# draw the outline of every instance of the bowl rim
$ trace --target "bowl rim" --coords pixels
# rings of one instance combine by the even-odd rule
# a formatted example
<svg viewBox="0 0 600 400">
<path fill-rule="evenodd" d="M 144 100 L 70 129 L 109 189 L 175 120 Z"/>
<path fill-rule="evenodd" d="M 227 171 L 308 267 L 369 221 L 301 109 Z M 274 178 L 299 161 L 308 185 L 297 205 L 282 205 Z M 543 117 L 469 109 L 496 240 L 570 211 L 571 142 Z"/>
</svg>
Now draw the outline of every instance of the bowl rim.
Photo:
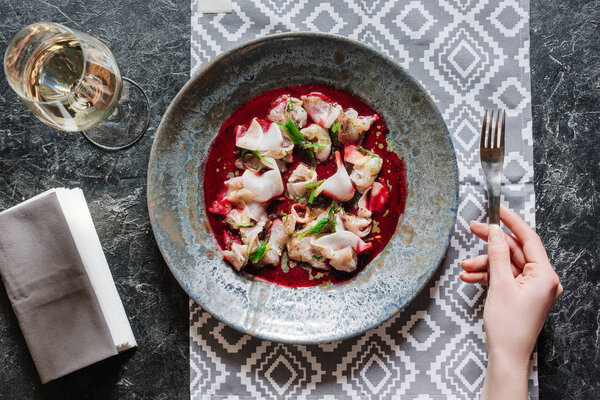
<svg viewBox="0 0 600 400">
<path fill-rule="evenodd" d="M 340 35 L 328 33 L 308 31 L 298 31 L 272 34 L 243 43 L 223 52 L 204 65 L 190 77 L 174 97 L 164 113 L 156 129 L 149 156 L 146 184 L 146 197 L 148 212 L 154 238 L 163 259 L 168 268 L 180 287 L 184 290 L 186 294 L 212 316 L 223 323 L 245 334 L 249 334 L 259 339 L 282 343 L 302 345 L 309 345 L 329 343 L 348 339 L 359 335 L 385 323 L 404 309 L 418 296 L 434 277 L 447 253 L 456 223 L 458 213 L 460 184 L 457 159 L 453 141 L 444 119 L 438 107 L 425 87 L 409 73 L 407 69 L 391 58 L 373 47 L 356 40 Z M 181 99 L 185 94 L 207 70 L 233 54 L 265 42 L 288 38 L 301 38 L 303 37 L 315 37 L 336 40 L 357 46 L 388 61 L 395 67 L 403 71 L 408 81 L 417 86 L 433 104 L 435 112 L 442 123 L 444 132 L 449 142 L 452 156 L 452 174 L 455 178 L 455 188 L 454 198 L 456 206 L 452 215 L 452 223 L 443 244 L 444 251 L 440 254 L 435 262 L 435 267 L 428 278 L 421 283 L 410 298 L 401 308 L 392 310 L 384 319 L 353 332 L 347 332 L 331 336 L 326 340 L 312 339 L 289 340 L 280 336 L 266 334 L 259 332 L 249 332 L 242 326 L 210 311 L 204 305 L 202 301 L 192 294 L 188 287 L 178 276 L 159 243 L 156 231 L 158 227 L 150 204 L 150 171 L 153 165 L 158 146 L 159 132 L 161 135 L 167 120 L 171 118 Z"/>
</svg>

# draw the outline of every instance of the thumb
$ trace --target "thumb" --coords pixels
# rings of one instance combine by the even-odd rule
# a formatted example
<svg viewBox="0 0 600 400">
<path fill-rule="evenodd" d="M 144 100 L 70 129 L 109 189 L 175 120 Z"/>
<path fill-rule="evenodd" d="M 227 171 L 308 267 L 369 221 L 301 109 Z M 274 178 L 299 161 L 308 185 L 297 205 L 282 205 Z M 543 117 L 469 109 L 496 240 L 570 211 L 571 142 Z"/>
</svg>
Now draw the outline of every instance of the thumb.
<svg viewBox="0 0 600 400">
<path fill-rule="evenodd" d="M 490 286 L 496 285 L 503 282 L 511 281 L 514 279 L 511 269 L 509 246 L 504 233 L 500 226 L 495 224 L 489 224 L 488 243 L 489 282 Z"/>
</svg>

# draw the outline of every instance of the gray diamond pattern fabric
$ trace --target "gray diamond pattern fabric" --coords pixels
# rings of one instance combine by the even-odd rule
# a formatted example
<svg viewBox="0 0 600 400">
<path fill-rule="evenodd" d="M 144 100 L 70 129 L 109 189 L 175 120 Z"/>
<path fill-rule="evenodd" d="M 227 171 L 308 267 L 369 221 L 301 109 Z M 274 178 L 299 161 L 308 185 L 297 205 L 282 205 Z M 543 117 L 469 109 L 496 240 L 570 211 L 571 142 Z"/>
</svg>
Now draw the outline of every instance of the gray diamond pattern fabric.
<svg viewBox="0 0 600 400">
<path fill-rule="evenodd" d="M 464 284 L 458 278 L 460 260 L 484 253 L 486 244 L 469 233 L 469 220 L 487 221 L 486 201 L 478 153 L 479 131 L 484 108 L 501 108 L 507 110 L 507 140 L 502 202 L 520 213 L 530 225 L 534 225 L 535 198 L 533 188 L 533 169 L 529 51 L 529 0 L 339 0 L 327 2 L 308 0 L 234 0 L 231 14 L 200 14 L 192 0 L 192 74 L 217 55 L 241 43 L 270 34 L 288 31 L 320 31 L 344 35 L 368 44 L 395 59 L 423 84 L 436 102 L 453 137 L 460 173 L 460 204 L 454 233 L 445 259 L 429 285 L 399 314 L 379 327 L 351 339 L 324 345 L 302 346 L 273 343 L 242 334 L 216 320 L 191 300 L 190 305 L 190 390 L 192 399 L 387 399 L 473 399 L 478 397 L 485 373 L 486 357 L 482 320 L 484 292 L 483 287 Z M 536 354 L 530 363 L 530 398 L 538 399 Z"/>
</svg>

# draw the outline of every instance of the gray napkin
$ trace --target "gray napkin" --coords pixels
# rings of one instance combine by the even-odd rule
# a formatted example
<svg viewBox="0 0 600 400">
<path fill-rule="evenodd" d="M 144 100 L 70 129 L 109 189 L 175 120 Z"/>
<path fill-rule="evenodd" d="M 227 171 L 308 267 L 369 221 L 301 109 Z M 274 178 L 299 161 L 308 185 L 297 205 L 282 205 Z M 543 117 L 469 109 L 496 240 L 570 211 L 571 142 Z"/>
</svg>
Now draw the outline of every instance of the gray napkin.
<svg viewBox="0 0 600 400">
<path fill-rule="evenodd" d="M 68 225 L 62 210 L 56 193 L 49 193 L 0 214 L 0 272 L 17 319 L 42 382 L 44 383 L 116 354 L 117 350 Z"/>
</svg>

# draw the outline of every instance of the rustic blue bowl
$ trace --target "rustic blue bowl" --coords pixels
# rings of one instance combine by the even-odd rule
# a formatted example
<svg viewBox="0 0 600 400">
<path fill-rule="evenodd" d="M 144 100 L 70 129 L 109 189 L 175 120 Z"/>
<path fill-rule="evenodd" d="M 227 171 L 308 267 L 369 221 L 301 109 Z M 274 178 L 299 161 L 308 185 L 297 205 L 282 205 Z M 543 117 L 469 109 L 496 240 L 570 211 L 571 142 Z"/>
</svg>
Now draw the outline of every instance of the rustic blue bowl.
<svg viewBox="0 0 600 400">
<path fill-rule="evenodd" d="M 156 134 L 150 156 L 147 185 L 149 214 L 157 243 L 168 266 L 183 289 L 206 310 L 225 323 L 239 330 L 261 338 L 282 342 L 305 344 L 322 343 L 352 337 L 387 320 L 409 303 L 433 275 L 446 251 L 457 213 L 458 195 L 458 176 L 456 159 L 450 136 L 437 108 L 423 87 L 396 63 L 367 46 L 347 38 L 317 33 L 290 33 L 270 36 L 247 43 L 219 56 L 188 81 L 175 98 L 166 112 Z M 225 119 L 239 106 L 262 92 L 282 86 L 311 83 L 329 85 L 357 95 L 378 111 L 389 127 L 388 146 L 407 162 L 408 194 L 405 213 L 399 220 L 396 232 L 384 250 L 352 280 L 343 284 L 291 289 L 257 279 L 245 273 L 237 273 L 223 261 L 219 247 L 208 224 L 203 197 L 203 186 L 223 183 L 203 181 L 203 164 L 210 144 Z"/>
</svg>

